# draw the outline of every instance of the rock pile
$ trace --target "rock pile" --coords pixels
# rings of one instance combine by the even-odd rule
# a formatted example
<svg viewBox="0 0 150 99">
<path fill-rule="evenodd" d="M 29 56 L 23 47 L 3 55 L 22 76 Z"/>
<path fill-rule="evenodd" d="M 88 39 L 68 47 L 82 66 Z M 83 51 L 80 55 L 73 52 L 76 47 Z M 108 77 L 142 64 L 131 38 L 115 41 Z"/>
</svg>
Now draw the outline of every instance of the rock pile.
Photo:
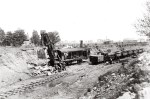
<svg viewBox="0 0 150 99">
<path fill-rule="evenodd" d="M 121 67 L 118 71 L 112 72 L 111 71 L 106 73 L 107 74 L 102 75 L 98 77 L 98 81 L 94 86 L 91 92 L 87 92 L 91 94 L 91 96 L 94 96 L 93 98 L 96 99 L 115 99 L 119 97 L 120 96 L 121 96 L 126 92 L 137 93 L 139 91 L 140 87 L 138 87 L 138 84 L 142 84 L 140 83 L 147 81 L 145 80 L 149 80 L 148 79 L 146 75 L 148 74 L 146 73 L 140 69 L 138 65 L 137 64 L 137 60 L 132 61 L 129 65 L 128 63 L 126 66 L 121 66 Z M 94 95 L 93 94 L 94 91 Z"/>
<path fill-rule="evenodd" d="M 39 76 L 46 75 L 50 75 L 54 72 L 54 68 L 50 66 L 44 65 L 46 66 L 37 66 L 30 68 L 30 69 L 32 76 Z"/>
<path fill-rule="evenodd" d="M 54 73 L 54 67 L 50 66 L 48 66 L 47 62 L 43 60 L 44 61 L 40 61 L 37 63 L 31 63 L 31 62 L 27 64 L 30 64 L 29 68 L 28 68 L 30 72 L 31 76 L 37 76 L 50 75 L 53 73 Z"/>
<path fill-rule="evenodd" d="M 150 53 L 149 52 L 145 52 L 139 56 L 139 60 L 141 61 L 143 67 L 144 66 L 145 67 L 150 66 Z"/>
</svg>

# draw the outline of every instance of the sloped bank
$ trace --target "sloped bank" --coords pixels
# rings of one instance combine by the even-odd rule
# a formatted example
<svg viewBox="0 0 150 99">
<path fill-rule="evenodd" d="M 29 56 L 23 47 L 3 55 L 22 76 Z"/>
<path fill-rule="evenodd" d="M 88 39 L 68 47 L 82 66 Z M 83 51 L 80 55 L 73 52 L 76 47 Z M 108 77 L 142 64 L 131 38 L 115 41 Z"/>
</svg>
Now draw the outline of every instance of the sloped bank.
<svg viewBox="0 0 150 99">
<path fill-rule="evenodd" d="M 141 66 L 142 62 L 137 59 L 134 59 L 124 66 L 120 66 L 122 67 L 118 70 L 111 72 L 112 71 L 105 73 L 107 74 L 102 75 L 98 77 L 98 82 L 94 85 L 92 89 L 87 89 L 87 90 L 86 94 L 82 97 L 79 99 L 118 99 L 148 99 L 146 98 L 140 98 L 140 97 L 144 96 L 140 94 L 143 92 L 140 92 L 143 86 L 143 83 L 148 82 L 150 81 L 149 78 L 149 71 L 148 71 Z"/>
<path fill-rule="evenodd" d="M 140 66 L 141 70 L 146 74 L 144 78 L 143 77 L 143 82 L 142 82 L 139 84 L 134 85 L 134 88 L 135 92 L 132 92 L 130 91 L 126 93 L 122 96 L 117 99 L 126 99 L 127 95 L 129 98 L 130 99 L 150 99 L 150 93 L 149 95 L 150 91 L 150 49 L 148 48 L 147 47 L 147 51 L 140 55 L 139 58 L 140 63 L 137 65 Z M 147 79 L 144 79 L 145 78 Z"/>
<path fill-rule="evenodd" d="M 29 69 L 28 68 L 32 66 L 28 63 L 32 63 L 30 62 L 37 64 L 39 60 L 37 56 L 37 49 L 33 48 L 35 49 L 22 50 L 21 49 L 21 48 L 5 47 L 0 47 L 0 87 L 14 83 L 20 81 L 31 78 Z"/>
</svg>

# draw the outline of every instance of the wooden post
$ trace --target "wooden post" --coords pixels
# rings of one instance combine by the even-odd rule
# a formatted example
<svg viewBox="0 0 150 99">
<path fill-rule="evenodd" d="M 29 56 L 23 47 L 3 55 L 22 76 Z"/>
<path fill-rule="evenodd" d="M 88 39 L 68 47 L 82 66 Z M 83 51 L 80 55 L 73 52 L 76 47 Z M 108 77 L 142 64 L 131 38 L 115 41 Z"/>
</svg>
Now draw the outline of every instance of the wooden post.
<svg viewBox="0 0 150 99">
<path fill-rule="evenodd" d="M 83 46 L 83 40 L 80 40 L 80 48 L 84 47 Z"/>
</svg>

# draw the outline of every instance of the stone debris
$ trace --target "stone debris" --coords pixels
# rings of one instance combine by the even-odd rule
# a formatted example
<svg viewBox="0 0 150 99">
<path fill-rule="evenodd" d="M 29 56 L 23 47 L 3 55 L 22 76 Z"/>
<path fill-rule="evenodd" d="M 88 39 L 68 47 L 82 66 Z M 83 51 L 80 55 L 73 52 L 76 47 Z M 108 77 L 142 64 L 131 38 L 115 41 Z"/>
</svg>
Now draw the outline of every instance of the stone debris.
<svg viewBox="0 0 150 99">
<path fill-rule="evenodd" d="M 83 96 L 90 99 L 94 99 L 88 97 L 90 96 L 94 96 L 94 98 L 95 99 L 117 99 L 115 98 L 122 99 L 128 99 L 126 98 L 117 98 L 119 97 L 123 95 L 124 96 L 137 97 L 137 94 L 142 88 L 140 84 L 145 81 L 148 77 L 148 74 L 141 70 L 139 66 L 136 63 L 140 61 L 135 60 L 131 62 L 129 63 L 131 64 L 126 64 L 126 66 L 122 67 L 121 65 L 121 67 L 118 71 L 112 72 L 111 71 L 106 73 L 107 74 L 102 75 L 98 77 L 98 82 L 94 85 L 92 90 L 89 96 L 86 96 L 88 95 Z M 96 92 L 94 93 L 94 95 L 92 91 Z M 132 98 L 127 98 L 130 99 L 134 99 Z"/>
<path fill-rule="evenodd" d="M 37 76 L 48 75 L 52 75 L 50 74 L 54 73 L 54 67 L 46 65 L 44 66 L 42 66 L 38 65 L 40 66 L 35 66 L 31 68 L 29 68 L 30 72 L 31 72 L 32 76 Z"/>
<path fill-rule="evenodd" d="M 150 64 L 150 53 L 149 52 L 145 52 L 139 56 L 139 60 L 144 64 L 144 63 L 149 64 Z M 146 66 L 148 66 L 147 64 Z"/>
</svg>

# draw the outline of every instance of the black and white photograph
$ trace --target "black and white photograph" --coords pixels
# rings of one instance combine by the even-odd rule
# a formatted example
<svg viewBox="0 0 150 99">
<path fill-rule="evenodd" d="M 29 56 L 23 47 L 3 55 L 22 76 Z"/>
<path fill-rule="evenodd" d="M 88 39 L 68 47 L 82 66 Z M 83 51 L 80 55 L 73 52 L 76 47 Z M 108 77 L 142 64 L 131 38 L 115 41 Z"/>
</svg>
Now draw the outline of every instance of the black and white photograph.
<svg viewBox="0 0 150 99">
<path fill-rule="evenodd" d="M 0 99 L 150 99 L 150 0 L 0 0 Z"/>
</svg>

